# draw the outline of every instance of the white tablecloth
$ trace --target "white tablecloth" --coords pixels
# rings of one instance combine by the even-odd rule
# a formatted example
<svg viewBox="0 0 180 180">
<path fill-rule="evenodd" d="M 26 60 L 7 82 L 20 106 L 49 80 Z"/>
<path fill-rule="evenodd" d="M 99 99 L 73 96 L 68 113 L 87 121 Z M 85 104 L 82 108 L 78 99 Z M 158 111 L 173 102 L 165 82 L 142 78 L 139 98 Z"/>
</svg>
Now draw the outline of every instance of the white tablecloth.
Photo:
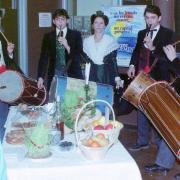
<svg viewBox="0 0 180 180">
<path fill-rule="evenodd" d="M 75 147 L 71 150 L 66 152 L 60 150 L 58 146 L 52 146 L 51 149 L 52 154 L 49 158 L 43 159 L 30 159 L 25 157 L 26 153 L 26 149 L 24 145 L 13 145 L 7 144 L 5 141 L 3 142 L 4 154 L 7 166 L 7 171 L 9 180 L 82 180 L 117 180 L 133 180 L 141 180 L 141 175 L 138 166 L 134 160 L 120 142 L 117 143 L 111 147 L 106 156 L 105 159 L 98 161 L 92 161 L 88 160 L 84 157 L 79 149 Z M 68 140 L 74 141 L 74 134 L 64 136 Z M 13 117 L 10 114 L 9 117 Z"/>
</svg>

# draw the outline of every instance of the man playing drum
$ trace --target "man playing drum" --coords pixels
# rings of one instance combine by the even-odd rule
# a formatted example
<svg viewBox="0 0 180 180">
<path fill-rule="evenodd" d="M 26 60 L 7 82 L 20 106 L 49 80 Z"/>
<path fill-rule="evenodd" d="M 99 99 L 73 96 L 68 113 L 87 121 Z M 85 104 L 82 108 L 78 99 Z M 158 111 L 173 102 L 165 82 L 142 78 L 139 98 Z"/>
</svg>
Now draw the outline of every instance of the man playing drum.
<svg viewBox="0 0 180 180">
<path fill-rule="evenodd" d="M 164 168 L 167 167 L 173 167 L 173 165 L 175 161 L 175 157 L 173 153 L 170 149 L 166 142 L 162 139 L 160 143 L 156 158 L 155 163 L 156 164 L 153 164 L 145 166 L 145 171 L 148 172 L 156 172 L 160 171 L 164 169 L 165 170 L 167 171 L 171 168 Z M 178 58 L 177 57 L 176 52 L 173 46 L 172 45 L 168 45 L 164 47 L 163 48 L 163 49 L 168 58 L 171 62 L 170 63 L 170 67 L 177 76 L 179 76 L 180 74 L 180 59 Z M 175 175 L 175 179 L 180 179 L 180 173 L 179 173 Z M 180 84 L 179 82 L 175 88 L 175 89 L 179 88 Z"/>
<path fill-rule="evenodd" d="M 129 78 L 132 78 L 141 71 L 143 71 L 150 74 L 151 77 L 157 81 L 162 80 L 170 81 L 170 75 L 168 70 L 169 68 L 169 63 L 165 54 L 162 47 L 172 43 L 174 38 L 174 33 L 170 30 L 160 25 L 161 17 L 161 13 L 159 7 L 154 5 L 150 5 L 145 8 L 144 14 L 145 20 L 148 28 L 143 30 L 138 33 L 137 43 L 135 48 L 133 52 L 128 73 Z M 138 131 L 137 139 L 137 143 L 128 150 L 135 151 L 145 149 L 149 147 L 149 139 L 150 123 L 146 116 L 138 109 L 137 125 Z M 157 132 L 155 135 L 155 143 L 159 146 L 160 138 Z M 163 171 L 172 167 L 165 167 L 160 169 Z"/>
<path fill-rule="evenodd" d="M 10 43 L 11 42 L 6 42 L 6 41 L 3 36 L 1 32 L 0 34 L 0 73 L 4 72 L 5 70 L 9 68 L 10 61 L 13 61 L 13 54 L 14 48 L 14 44 Z M 5 128 L 4 130 L 4 125 L 7 117 L 8 111 L 8 104 L 4 103 L 5 102 L 0 101 L 0 140 L 2 141 L 4 134 Z"/>
</svg>

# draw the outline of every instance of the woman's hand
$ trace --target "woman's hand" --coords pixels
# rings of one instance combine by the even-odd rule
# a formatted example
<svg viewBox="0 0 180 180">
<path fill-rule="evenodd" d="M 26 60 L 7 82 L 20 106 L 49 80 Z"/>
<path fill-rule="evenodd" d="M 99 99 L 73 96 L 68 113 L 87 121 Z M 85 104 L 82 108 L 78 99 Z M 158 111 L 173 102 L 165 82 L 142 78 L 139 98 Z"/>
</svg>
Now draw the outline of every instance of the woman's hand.
<svg viewBox="0 0 180 180">
<path fill-rule="evenodd" d="M 119 78 L 121 77 L 115 77 L 116 89 L 119 89 L 121 87 L 122 89 L 124 85 L 124 81 Z"/>
</svg>

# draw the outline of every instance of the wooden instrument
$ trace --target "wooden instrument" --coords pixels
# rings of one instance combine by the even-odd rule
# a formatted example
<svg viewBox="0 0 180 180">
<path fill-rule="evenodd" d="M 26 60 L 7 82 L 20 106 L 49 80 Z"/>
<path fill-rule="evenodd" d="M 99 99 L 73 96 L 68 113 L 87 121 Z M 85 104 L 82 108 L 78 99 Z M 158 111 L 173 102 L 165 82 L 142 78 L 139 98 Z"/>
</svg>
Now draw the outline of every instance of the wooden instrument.
<svg viewBox="0 0 180 180">
<path fill-rule="evenodd" d="M 41 105 L 45 102 L 46 98 L 46 90 L 44 86 L 42 89 L 38 89 L 37 85 L 37 81 L 34 80 L 26 77 L 23 75 L 17 72 L 17 71 L 8 70 L 0 74 L 0 100 L 9 104 L 11 104 L 15 105 L 21 103 L 23 103 L 29 105 L 37 105 L 35 106 Z"/>
<path fill-rule="evenodd" d="M 144 112 L 151 122 L 167 143 L 177 157 L 180 158 L 180 97 L 173 88 L 167 82 L 163 81 L 156 81 L 146 74 L 141 71 L 134 80 L 133 80 L 124 93 L 122 97 Z"/>
</svg>

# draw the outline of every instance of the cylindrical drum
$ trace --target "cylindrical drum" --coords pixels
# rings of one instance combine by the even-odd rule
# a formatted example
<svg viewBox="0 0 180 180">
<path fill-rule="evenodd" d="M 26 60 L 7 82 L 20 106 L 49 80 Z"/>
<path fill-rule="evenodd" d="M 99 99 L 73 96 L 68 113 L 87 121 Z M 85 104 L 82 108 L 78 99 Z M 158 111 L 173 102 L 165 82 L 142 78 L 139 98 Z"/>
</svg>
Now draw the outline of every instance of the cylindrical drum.
<svg viewBox="0 0 180 180">
<path fill-rule="evenodd" d="M 9 70 L 6 71 L 0 74 L 0 100 L 9 104 L 11 104 L 15 105 L 21 103 L 23 103 L 29 105 L 34 105 L 36 106 L 41 105 L 45 102 L 46 98 L 46 90 L 44 86 L 41 90 L 37 86 L 37 81 L 34 80 L 26 77 L 23 75 L 15 71 Z"/>
<path fill-rule="evenodd" d="M 123 94 L 123 96 L 122 97 L 128 101 L 136 107 L 138 108 L 138 102 L 140 94 L 150 85 L 154 83 L 155 81 L 154 79 L 150 78 L 151 77 L 143 72 L 140 72 L 136 77 L 131 83 Z"/>
<path fill-rule="evenodd" d="M 160 81 L 158 82 L 152 79 L 148 78 L 146 74 L 142 73 L 140 73 L 132 82 L 127 89 L 123 95 L 123 98 L 127 99 L 128 101 L 144 112 L 151 122 L 162 136 L 174 153 L 179 159 L 180 157 L 180 97 L 176 92 L 168 83 L 164 81 Z"/>
</svg>

